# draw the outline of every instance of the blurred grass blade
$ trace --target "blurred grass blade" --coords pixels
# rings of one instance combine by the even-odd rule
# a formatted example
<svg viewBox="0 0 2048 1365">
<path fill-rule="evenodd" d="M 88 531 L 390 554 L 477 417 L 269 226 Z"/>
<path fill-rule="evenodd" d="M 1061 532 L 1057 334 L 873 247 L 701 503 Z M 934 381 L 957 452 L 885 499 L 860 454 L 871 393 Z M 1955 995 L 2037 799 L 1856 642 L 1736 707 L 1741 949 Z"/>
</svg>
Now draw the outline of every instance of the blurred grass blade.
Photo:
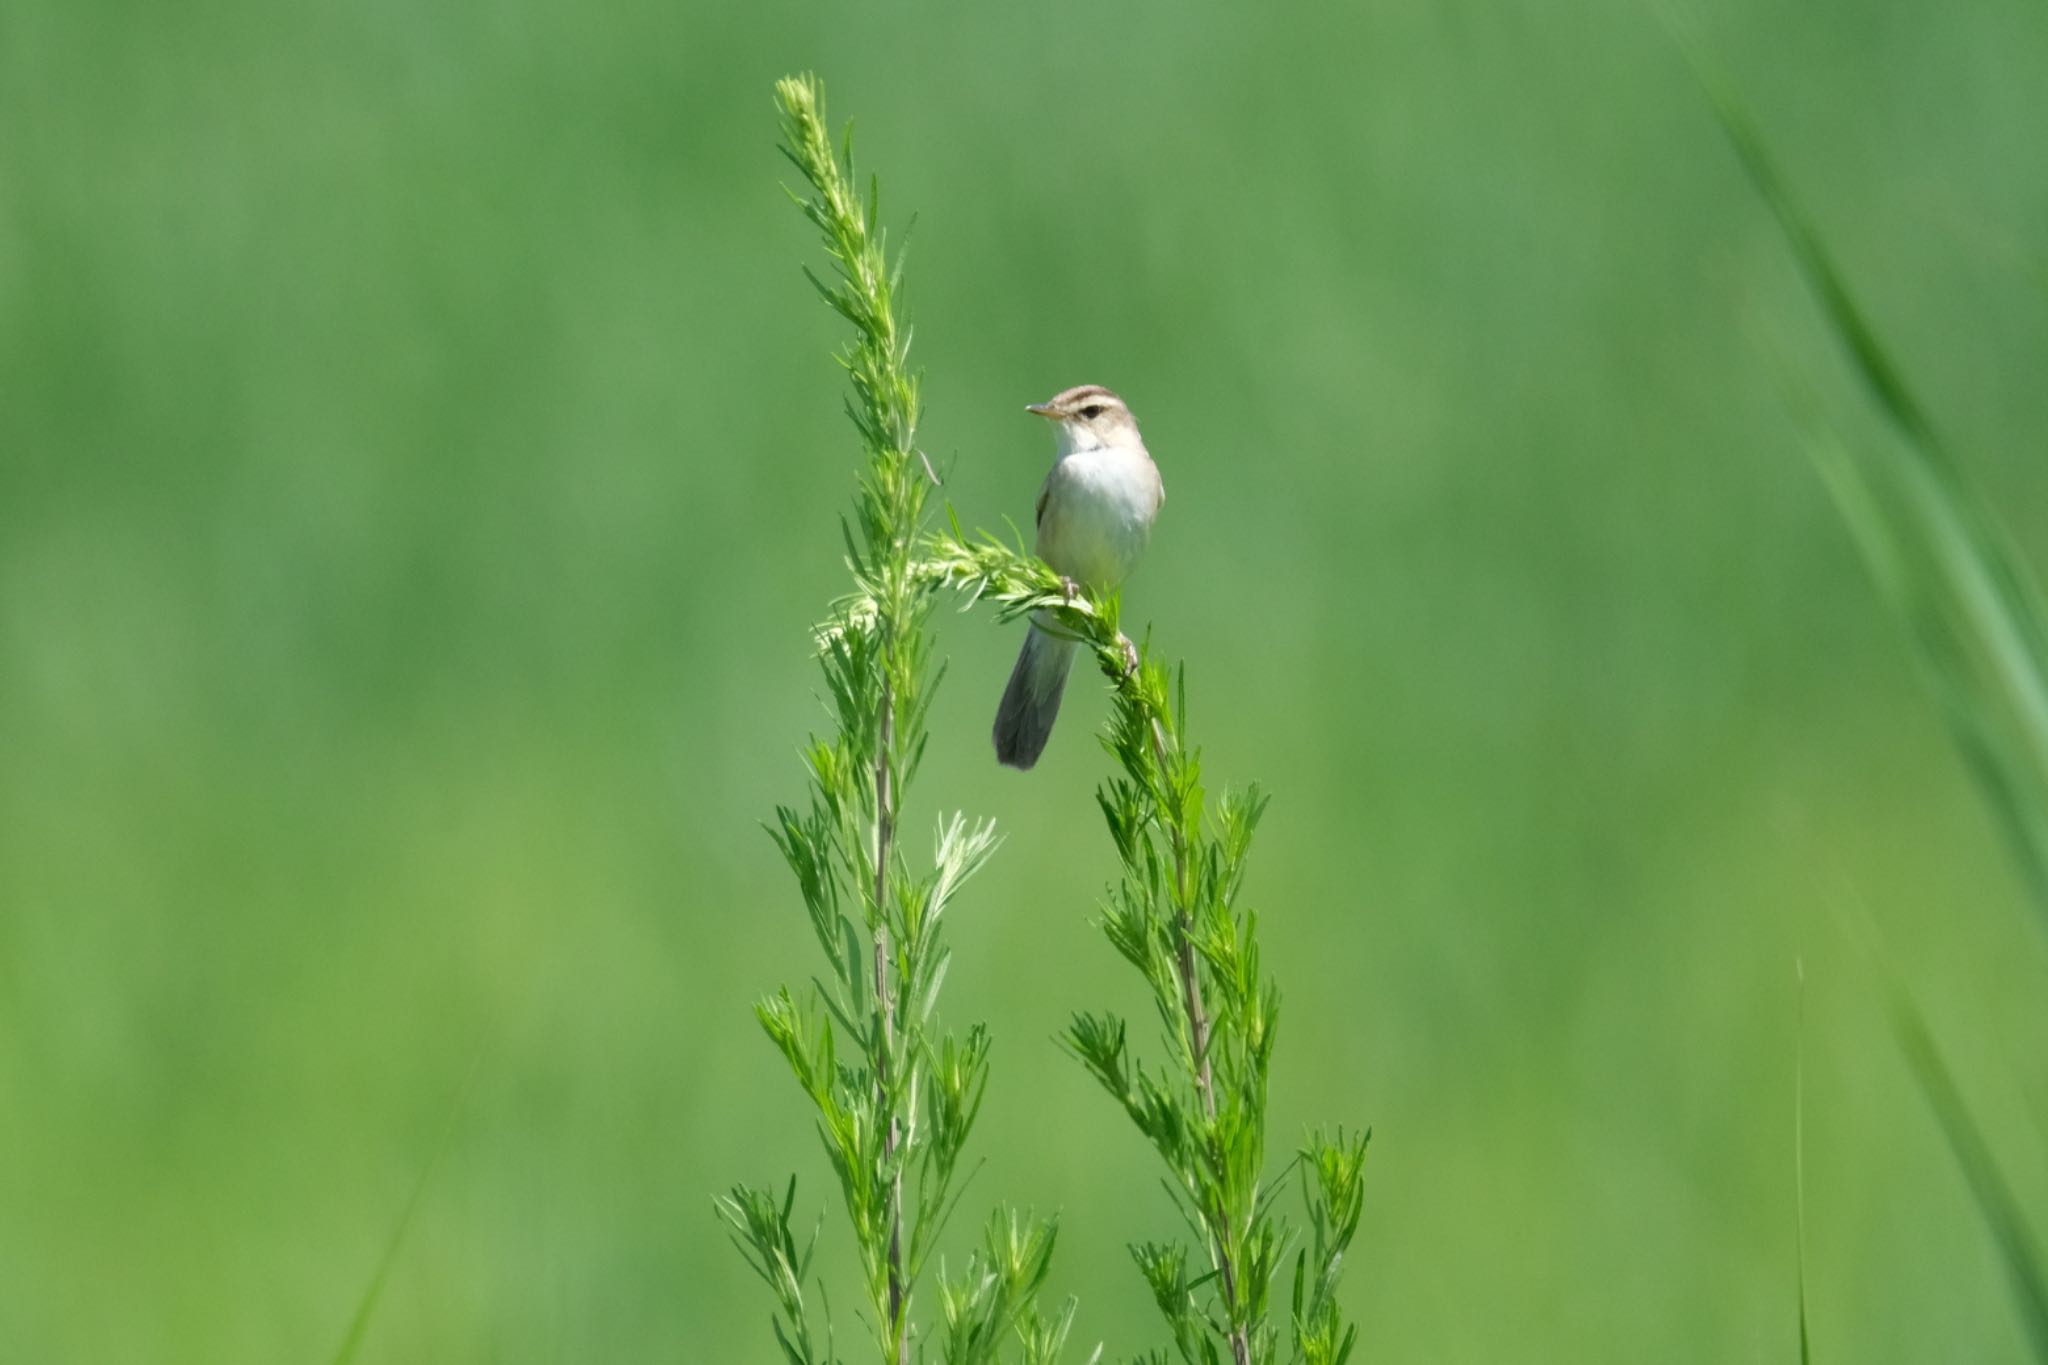
<svg viewBox="0 0 2048 1365">
<path fill-rule="evenodd" d="M 2035 1358 L 2048 1365 L 2048 1273 L 2034 1247 L 2014 1191 L 1999 1168 L 1991 1148 L 1975 1122 L 1925 1022 L 1904 987 L 1893 980 L 1890 990 L 1893 1019 L 1899 1041 L 1922 1091 L 1938 1121 L 2000 1253 Z"/>
<path fill-rule="evenodd" d="M 1859 307 L 1820 235 L 1793 198 L 1740 99 L 1695 42 L 1684 46 L 1749 177 L 1783 232 L 1793 257 L 1859 378 L 1899 438 L 1893 445 L 1852 448 L 1824 422 L 1810 420 L 1816 461 L 1885 599 L 1910 629 L 1952 736 L 2015 851 L 2044 925 L 2048 925 L 2048 641 L 2039 599 L 2020 561 L 1948 452 L 1898 366 Z M 2048 1282 L 2009 1184 L 1904 987 L 1887 974 L 1899 1041 L 1997 1245 L 2036 1358 L 2048 1365 Z M 1807 1360 L 1801 1172 L 1801 1353 Z"/>
<path fill-rule="evenodd" d="M 2013 739 L 1994 692 L 1978 684 L 1966 640 L 1958 639 L 1954 617 L 1943 609 L 1935 577 L 1916 570 L 1913 545 L 1906 540 L 1906 515 L 1888 503 L 1887 492 L 1852 454 L 1839 432 L 1818 415 L 1817 405 L 1800 404 L 1808 426 L 1809 450 L 1884 601 L 1912 635 L 1919 666 L 1955 745 L 2011 849 L 2030 896 L 2048 917 L 2048 771 L 2028 760 Z"/>
<path fill-rule="evenodd" d="M 1795 1202 L 1797 1261 L 1797 1298 L 1799 1353 L 1800 1365 L 1811 1365 L 1807 1291 L 1804 1160 L 1804 1049 L 1805 981 L 1803 962 L 1795 960 L 1798 985 L 1798 1005 L 1795 1032 Z"/>
<path fill-rule="evenodd" d="M 1860 380 L 1899 440 L 1853 448 L 1816 421 L 1815 458 L 1886 599 L 1911 630 L 1951 733 L 2020 862 L 2042 926 L 2048 927 L 2048 633 L 2041 602 L 2024 566 L 1944 445 L 1900 368 L 1857 303 L 1824 240 L 1797 204 L 1732 86 L 1693 42 L 1681 40 L 1743 166 L 1780 228 L 1794 259 Z"/>
<path fill-rule="evenodd" d="M 331 1365 L 350 1365 L 358 1352 L 391 1271 L 404 1244 L 415 1215 L 447 1148 L 475 1085 L 483 1054 L 480 1049 L 451 1103 L 433 1145 L 394 1226 L 370 1280 L 359 1300 L 348 1328 L 331 1361 Z"/>
</svg>

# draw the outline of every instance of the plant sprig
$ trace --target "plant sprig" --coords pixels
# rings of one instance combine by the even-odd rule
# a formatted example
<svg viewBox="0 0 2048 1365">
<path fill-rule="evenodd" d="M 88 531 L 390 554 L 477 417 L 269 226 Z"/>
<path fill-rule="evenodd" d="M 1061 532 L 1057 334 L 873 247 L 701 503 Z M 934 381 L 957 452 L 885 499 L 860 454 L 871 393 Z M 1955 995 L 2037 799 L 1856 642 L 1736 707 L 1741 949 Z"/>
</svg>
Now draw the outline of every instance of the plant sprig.
<svg viewBox="0 0 2048 1365">
<path fill-rule="evenodd" d="M 901 802 L 920 765 L 934 686 L 929 618 L 937 590 L 949 587 L 1087 643 L 1116 692 L 1105 743 L 1120 767 L 1096 792 L 1123 869 L 1102 910 L 1105 934 L 1150 986 L 1168 1057 L 1150 1068 L 1129 1054 L 1126 1022 L 1111 1014 L 1076 1014 L 1062 1041 L 1120 1104 L 1167 1165 L 1170 1188 L 1198 1244 L 1132 1247 L 1185 1365 L 1272 1364 L 1282 1341 L 1271 1289 L 1292 1237 L 1276 1216 L 1264 1171 L 1267 1089 L 1280 997 L 1260 968 L 1256 915 L 1241 903 L 1245 863 L 1266 799 L 1254 788 L 1205 801 L 1199 752 L 1186 742 L 1185 671 L 1168 669 L 1119 630 L 1117 598 L 1091 599 L 1021 548 L 922 531 L 931 471 L 914 444 L 919 391 L 896 306 L 901 274 L 885 253 L 873 191 L 857 193 L 850 140 L 833 152 L 815 79 L 778 83 L 787 154 L 810 189 L 796 200 L 823 238 L 834 273 L 811 282 L 855 331 L 839 358 L 853 385 L 848 410 L 866 452 L 854 517 L 843 529 L 853 588 L 815 633 L 835 731 L 808 744 L 809 804 L 778 809 L 771 833 L 795 876 L 827 970 L 802 997 L 785 988 L 759 1002 L 756 1015 L 812 1104 L 860 1254 L 869 1322 L 881 1360 L 901 1365 L 935 1347 L 945 1365 L 1053 1365 L 1070 1334 L 1074 1303 L 1049 1314 L 1038 1305 L 1056 1240 L 1054 1226 L 998 1208 L 960 1274 L 937 1274 L 938 1321 L 922 1335 L 912 1319 L 915 1288 L 957 1199 L 958 1165 L 988 1082 L 987 1032 L 944 1033 L 935 1011 L 949 956 L 938 931 L 953 896 L 995 848 L 994 826 L 956 816 L 939 824 L 930 871 L 912 874 L 899 837 Z M 1311 1239 L 1296 1255 L 1289 1358 L 1305 1365 L 1342 1365 L 1356 1341 L 1333 1296 L 1358 1219 L 1365 1138 L 1332 1137 L 1311 1133 L 1298 1158 Z M 820 1338 L 805 1291 L 817 1238 L 793 1233 L 794 1179 L 781 1197 L 741 1185 L 717 1203 L 742 1253 L 776 1298 L 771 1327 L 787 1365 L 839 1365 L 828 1311 Z"/>
<path fill-rule="evenodd" d="M 1187 742 L 1185 669 L 1170 670 L 1120 631 L 1118 598 L 1094 599 L 1072 587 L 1043 562 L 988 536 L 971 542 L 955 527 L 930 541 L 915 579 L 934 588 L 946 584 L 994 604 L 1001 620 L 1029 615 L 1088 644 L 1113 688 L 1113 709 L 1103 742 L 1120 769 L 1098 786 L 1097 797 L 1122 867 L 1100 919 L 1106 938 L 1146 982 L 1167 1046 L 1167 1062 L 1149 1067 L 1129 1051 L 1127 1021 L 1111 1013 L 1077 1013 L 1063 1036 L 1064 1044 L 1121 1107 L 1166 1164 L 1171 1190 L 1208 1266 L 1193 1274 L 1185 1246 L 1149 1243 L 1130 1248 L 1187 1365 L 1264 1365 L 1278 1359 L 1282 1332 L 1270 1297 L 1290 1236 L 1273 1210 L 1273 1188 L 1264 1177 L 1268 1085 L 1280 994 L 1261 969 L 1257 914 L 1241 900 L 1246 862 L 1267 798 L 1254 786 L 1205 801 L 1199 750 Z M 1288 1359 L 1312 1365 L 1343 1365 L 1356 1342 L 1334 1299 L 1343 1261 L 1360 1219 L 1366 1135 L 1350 1136 L 1311 1132 L 1297 1156 L 1311 1237 L 1295 1258 Z"/>
<path fill-rule="evenodd" d="M 818 638 L 833 730 L 805 746 L 809 802 L 778 808 L 769 832 L 794 874 L 826 969 L 802 995 L 785 988 L 757 1003 L 756 1016 L 818 1114 L 818 1127 L 854 1236 L 878 1359 L 908 1365 L 922 1338 L 913 1316 L 915 1291 L 957 1199 L 961 1158 L 986 1091 L 991 1043 L 981 1025 L 957 1035 L 941 1028 L 936 1005 L 950 958 L 940 932 L 949 904 L 997 846 L 994 825 L 955 815 L 938 822 L 930 868 L 913 873 L 901 839 L 901 810 L 927 745 L 926 714 L 941 671 L 932 665 L 928 573 L 914 558 L 925 516 L 930 471 L 915 446 L 919 379 L 908 363 L 909 331 L 899 320 L 900 262 L 892 267 L 878 223 L 875 190 L 859 194 L 849 138 L 833 152 L 819 82 L 807 75 L 776 84 L 786 154 L 802 175 L 809 194 L 793 196 L 822 237 L 833 272 L 811 282 L 854 331 L 838 357 L 852 384 L 847 410 L 864 447 L 854 515 L 842 529 L 854 590 Z M 1053 1226 L 999 1209 L 964 1281 L 941 1280 L 938 1349 L 946 1365 L 992 1365 L 1013 1357 L 1024 1365 L 1050 1365 L 1065 1341 L 1073 1307 L 1046 1316 L 1037 1304 L 1054 1244 Z M 716 1203 L 738 1246 L 774 1295 L 773 1332 L 787 1365 L 838 1365 L 828 1311 L 821 1338 L 806 1296 L 816 1232 L 799 1242 L 791 1227 L 795 1182 L 779 1197 L 741 1184 Z"/>
</svg>

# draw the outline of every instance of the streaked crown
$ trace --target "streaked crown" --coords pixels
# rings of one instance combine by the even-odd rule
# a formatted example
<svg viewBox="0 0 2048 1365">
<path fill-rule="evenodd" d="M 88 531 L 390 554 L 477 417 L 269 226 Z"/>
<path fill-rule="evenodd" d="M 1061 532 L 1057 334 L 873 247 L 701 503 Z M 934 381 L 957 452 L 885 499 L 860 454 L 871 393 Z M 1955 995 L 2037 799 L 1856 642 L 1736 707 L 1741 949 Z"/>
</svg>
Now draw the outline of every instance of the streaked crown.
<svg viewBox="0 0 2048 1365">
<path fill-rule="evenodd" d="M 1058 424 L 1061 453 L 1104 447 L 1135 446 L 1142 450 L 1142 443 L 1134 417 L 1122 399 L 1112 391 L 1099 385 L 1081 385 L 1061 392 L 1045 403 L 1028 405 L 1027 410 Z"/>
</svg>

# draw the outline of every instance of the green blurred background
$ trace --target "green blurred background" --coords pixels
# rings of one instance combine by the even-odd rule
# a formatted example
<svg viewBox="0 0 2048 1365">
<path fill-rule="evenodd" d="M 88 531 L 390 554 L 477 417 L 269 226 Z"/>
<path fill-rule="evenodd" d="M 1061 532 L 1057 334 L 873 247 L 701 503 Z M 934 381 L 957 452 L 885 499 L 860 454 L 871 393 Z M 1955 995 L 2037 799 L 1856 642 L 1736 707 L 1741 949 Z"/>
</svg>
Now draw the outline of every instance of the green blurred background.
<svg viewBox="0 0 2048 1365">
<path fill-rule="evenodd" d="M 1192 722 L 1215 776 L 1275 791 L 1251 883 L 1287 1006 L 1275 1084 L 1276 1148 L 1312 1120 L 1374 1126 L 1367 1209 L 1348 1291 L 1368 1361 L 1795 1360 L 1794 959 L 1806 961 L 1807 1236 L 1819 1359 L 2021 1361 L 1999 1262 L 1893 1042 L 1844 914 L 1873 919 L 1919 995 L 2029 1207 L 2048 1208 L 2048 955 L 1982 810 L 1811 466 L 1781 393 L 1789 375 L 1858 439 L 1882 439 L 1653 9 L 1637 3 L 663 5 L 526 0 L 145 6 L 15 0 L 0 11 L 0 1361 L 257 1363 L 329 1359 L 472 1068 L 475 1075 L 359 1357 L 370 1362 L 767 1361 L 766 1302 L 710 1215 L 714 1191 L 799 1170 L 808 1209 L 831 1194 L 805 1106 L 749 1018 L 754 996 L 815 970 L 799 902 L 758 822 L 802 789 L 796 746 L 820 719 L 805 627 L 844 584 L 836 530 L 857 454 L 828 354 L 841 330 L 797 274 L 816 246 L 778 187 L 770 82 L 816 67 L 912 237 L 911 299 L 929 404 L 923 435 L 969 525 L 1026 519 L 1050 446 L 1020 405 L 1088 380 L 1118 387 L 1139 413 L 1172 495 L 1127 609 L 1190 666 Z M 2047 527 L 2048 8 L 2022 0 L 1963 5 L 1735 0 L 1698 19 L 1932 407 L 2037 565 Z M 998 1051 L 963 1228 L 998 1197 L 1064 1213 L 1055 1287 L 1083 1294 L 1078 1334 L 1125 1355 L 1158 1339 L 1123 1242 L 1171 1227 L 1148 1153 L 1051 1037 L 1074 1008 L 1141 1004 L 1088 919 L 1113 862 L 1091 800 L 1101 699 L 1080 685 L 1046 762 L 1021 778 L 992 764 L 985 728 L 1017 640 L 980 615 L 940 617 L 951 665 L 914 821 L 957 807 L 998 817 L 1009 842 L 957 911 L 947 1014 L 991 1023 Z"/>
</svg>

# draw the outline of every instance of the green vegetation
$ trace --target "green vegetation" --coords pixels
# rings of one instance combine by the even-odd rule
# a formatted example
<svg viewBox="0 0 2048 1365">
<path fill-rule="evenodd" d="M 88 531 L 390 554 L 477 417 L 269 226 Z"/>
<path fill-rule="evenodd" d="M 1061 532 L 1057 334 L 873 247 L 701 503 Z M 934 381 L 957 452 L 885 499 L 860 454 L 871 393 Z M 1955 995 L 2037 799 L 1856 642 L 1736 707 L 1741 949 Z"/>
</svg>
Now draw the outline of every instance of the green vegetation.
<svg viewBox="0 0 2048 1365">
<path fill-rule="evenodd" d="M 2020 877 L 1783 399 L 1788 384 L 1850 459 L 1890 459 L 1898 439 L 1665 32 L 1632 6 L 1110 7 L 519 5 L 287 8 L 230 0 L 156 9 L 20 0 L 0 25 L 0 1360 L 222 1365 L 332 1359 L 421 1187 L 352 1362 L 775 1361 L 764 1292 L 706 1215 L 705 1197 L 743 1178 L 785 1199 L 846 1357 L 873 1352 L 862 1263 L 803 1099 L 747 1014 L 762 989 L 830 977 L 760 818 L 799 794 L 796 739 L 834 726 L 804 623 L 847 584 L 837 524 L 859 464 L 821 359 L 847 326 L 791 277 L 812 236 L 778 190 L 762 90 L 793 65 L 819 68 L 890 170 L 885 218 L 906 224 L 927 403 L 917 435 L 964 525 L 1025 524 L 1050 451 L 1021 405 L 1082 381 L 1130 396 L 1171 495 L 1122 610 L 1185 667 L 1205 768 L 1276 792 L 1243 889 L 1287 1008 L 1270 1080 L 1270 1167 L 1318 1122 L 1372 1122 L 1371 1172 L 1342 1295 L 1360 1361 L 1792 1359 L 1794 961 L 1805 961 L 1805 1298 L 1818 1362 L 2035 1361 L 1998 1246 L 1889 1022 L 1888 996 L 1830 907 L 1864 902 L 2037 1246 L 2048 1198 L 2044 935 Z M 2048 546 L 2048 346 L 2040 289 L 2048 14 L 2040 5 L 1895 8 L 1822 0 L 1718 7 L 1699 24 L 1894 368 L 2022 561 Z M 996 769 L 985 735 L 1017 638 L 979 613 L 951 619 L 915 794 L 998 821 L 1007 843 L 947 918 L 946 1019 L 987 1023 L 993 1071 L 917 1307 L 930 1329 L 998 1203 L 1061 1215 L 1042 1302 L 1081 1298 L 1074 1343 L 1162 1340 L 1126 1244 L 1185 1242 L 1151 1150 L 1058 1041 L 1079 1008 L 1129 1017 L 1132 1051 L 1171 1069 L 1145 984 L 1088 921 L 1121 866 L 1094 801 L 1109 690 L 1077 675 L 1046 759 L 1026 778 Z M 428 1181 L 437 1135 L 479 1045 L 488 1059 Z M 922 873 L 935 809 L 903 849 Z"/>
<path fill-rule="evenodd" d="M 831 977 L 799 998 L 786 988 L 756 1005 L 756 1016 L 818 1112 L 818 1128 L 854 1234 L 878 1360 L 908 1363 L 926 1335 L 936 1335 L 946 1365 L 1053 1365 L 1064 1342 L 1073 1306 L 1049 1317 L 1036 1305 L 1056 1240 L 1053 1226 L 998 1209 L 984 1244 L 956 1278 L 941 1277 L 942 1332 L 922 1333 L 914 1316 L 916 1287 L 959 1198 L 955 1180 L 989 1080 L 989 1034 L 978 1024 L 963 1035 L 944 1032 L 935 1010 L 951 959 L 940 935 L 942 919 L 961 886 L 981 868 L 996 844 L 995 826 L 954 816 L 939 822 L 931 870 L 914 875 L 902 848 L 902 812 L 929 738 L 925 720 L 937 678 L 931 659 L 929 592 L 916 564 L 931 474 L 915 442 L 920 400 L 894 298 L 901 275 L 889 262 L 873 201 L 858 192 L 849 136 L 842 160 L 831 148 L 821 87 L 808 76 L 777 83 L 787 155 L 809 186 L 804 213 L 823 236 L 836 276 L 812 282 L 855 333 L 840 358 L 855 391 L 848 409 L 866 450 L 855 519 L 843 529 L 854 589 L 818 639 L 835 732 L 805 750 L 812 790 L 808 809 L 778 808 L 774 837 L 796 880 Z M 835 1365 L 829 1315 L 821 1347 L 806 1295 L 816 1234 L 799 1249 L 791 1223 L 795 1181 L 780 1200 L 740 1184 L 717 1205 L 744 1257 L 775 1294 L 774 1336 L 789 1365 Z"/>
<path fill-rule="evenodd" d="M 1725 129 L 1871 400 L 1891 428 L 1888 439 L 1853 444 L 1815 417 L 1814 455 L 1884 597 L 1909 631 L 1955 744 L 2006 835 L 2044 924 L 2048 926 L 2048 627 L 2029 571 L 1947 447 L 1850 289 L 1827 246 L 1788 189 L 1749 114 L 1724 77 L 1708 66 L 1702 68 Z M 2048 1277 L 2017 1197 L 1904 981 L 1884 981 L 1896 1035 L 2001 1255 L 2020 1318 L 2037 1358 L 2048 1362 Z M 1800 1351 L 1808 1358 L 1801 1170 Z"/>
<path fill-rule="evenodd" d="M 1909 630 L 1953 738 L 2013 846 L 2022 873 L 2048 927 L 2048 632 L 2031 574 L 1978 494 L 1856 299 L 1820 234 L 1793 198 L 1745 107 L 1717 76 L 1707 85 L 1742 164 L 1778 224 L 1860 383 L 1889 428 L 1886 439 L 1852 442 L 1809 410 L 1814 455 L 1886 601 Z"/>
<path fill-rule="evenodd" d="M 1088 647 L 1115 690 L 1105 744 L 1121 770 L 1095 793 L 1123 869 L 1102 911 L 1102 929 L 1112 946 L 1144 979 L 1170 1051 L 1170 1065 L 1152 1072 L 1127 1052 L 1127 1022 L 1111 1013 L 1077 1013 L 1062 1039 L 1155 1149 L 1169 1170 L 1165 1186 L 1198 1243 L 1198 1262 L 1179 1243 L 1146 1241 L 1130 1247 L 1185 1365 L 1273 1361 L 1285 1326 L 1292 1362 L 1343 1365 L 1357 1340 L 1336 1303 L 1335 1289 L 1361 1214 L 1367 1137 L 1312 1131 L 1297 1156 L 1311 1239 L 1295 1253 L 1292 1311 L 1282 1318 L 1270 1303 L 1274 1277 L 1288 1248 L 1265 1168 L 1269 1075 L 1277 1035 L 1279 992 L 1262 973 L 1256 915 L 1240 902 L 1251 840 L 1267 801 L 1256 788 L 1222 795 L 1212 814 L 1205 807 L 1199 752 L 1187 743 L 1185 672 L 1173 676 L 1118 629 L 1119 601 L 1091 602 L 1038 560 L 990 538 L 972 545 L 956 533 L 936 540 L 926 576 L 996 603 L 1003 621 L 1050 615 Z"/>
<path fill-rule="evenodd" d="M 935 682 L 928 623 L 933 591 L 947 585 L 998 603 L 1001 620 L 1052 619 L 1087 645 L 1116 690 L 1107 746 L 1123 770 L 1096 791 L 1124 872 L 1103 911 L 1106 937 L 1147 982 L 1174 1056 L 1170 1074 L 1150 1072 L 1126 1053 L 1127 1024 L 1112 1014 L 1078 1014 L 1063 1039 L 1166 1161 L 1169 1191 L 1199 1243 L 1199 1267 L 1181 1244 L 1146 1241 L 1131 1248 L 1185 1365 L 1260 1365 L 1275 1360 L 1283 1329 L 1269 1298 L 1287 1242 L 1264 1170 L 1270 1070 L 1277 1033 L 1278 989 L 1261 974 L 1256 915 L 1239 903 L 1251 840 L 1266 801 L 1256 790 L 1222 796 L 1207 831 L 1199 754 L 1186 741 L 1185 687 L 1117 629 L 1118 600 L 1093 601 L 1026 552 L 922 534 L 931 465 L 916 445 L 917 383 L 894 301 L 902 282 L 877 225 L 878 184 L 861 199 L 850 149 L 833 154 L 820 85 L 809 75 L 777 83 L 787 154 L 811 190 L 799 203 L 823 236 L 836 278 L 812 283 L 855 332 L 841 359 L 856 392 L 848 409 L 867 449 L 856 520 L 845 536 L 855 588 L 817 635 L 837 734 L 806 751 L 813 790 L 809 812 L 779 808 L 775 838 L 797 881 L 832 978 L 800 1001 L 785 988 L 755 1012 L 820 1114 L 819 1128 L 855 1234 L 880 1360 L 925 1359 L 928 1334 L 947 1365 L 1000 1361 L 1052 1365 L 1069 1334 L 1076 1302 L 1048 1317 L 1035 1302 L 1050 1267 L 1055 1228 L 999 1209 L 959 1278 L 941 1278 L 942 1331 L 922 1334 L 911 1311 L 923 1265 L 957 1200 L 951 1187 L 988 1082 L 988 1034 L 978 1026 L 962 1040 L 936 1032 L 935 1003 L 951 959 L 936 930 L 952 897 L 995 848 L 994 825 L 942 820 L 931 873 L 913 878 L 898 845 L 901 807 L 929 737 L 923 722 Z M 1334 1300 L 1343 1260 L 1359 1224 L 1366 1140 L 1312 1133 L 1298 1156 L 1312 1243 L 1296 1252 L 1290 1361 L 1342 1365 L 1357 1341 Z M 821 1348 L 806 1297 L 817 1236 L 797 1245 L 793 1179 L 782 1198 L 741 1184 L 717 1204 L 741 1252 L 775 1297 L 774 1336 L 789 1365 L 832 1365 L 830 1313 Z M 841 1037 L 858 1046 L 858 1063 L 838 1063 Z M 843 912 L 858 905 L 863 932 Z"/>
</svg>

